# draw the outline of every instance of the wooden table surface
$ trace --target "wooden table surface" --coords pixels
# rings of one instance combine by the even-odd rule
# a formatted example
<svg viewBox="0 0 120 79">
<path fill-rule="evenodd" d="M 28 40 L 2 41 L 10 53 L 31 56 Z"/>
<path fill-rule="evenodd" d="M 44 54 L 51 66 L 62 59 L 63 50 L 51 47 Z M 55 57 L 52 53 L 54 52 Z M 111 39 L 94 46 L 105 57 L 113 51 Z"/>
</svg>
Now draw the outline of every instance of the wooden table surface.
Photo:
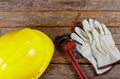
<svg viewBox="0 0 120 79">
<path fill-rule="evenodd" d="M 77 26 L 81 26 L 81 21 L 85 19 L 92 18 L 97 20 L 106 24 L 112 33 L 116 44 L 120 51 L 120 0 L 0 0 L 0 35 L 2 35 L 7 32 L 11 30 L 27 27 L 34 28 L 40 30 L 44 32 L 53 40 L 58 36 L 71 33 L 72 32 L 74 27 Z M 65 52 L 63 52 L 59 51 L 56 47 L 54 55 L 51 62 L 49 66 L 43 75 L 38 79 L 79 79 L 79 78 L 70 61 Z M 99 76 L 95 75 L 95 71 L 90 63 L 85 58 L 81 58 L 80 60 L 79 58 L 79 64 L 81 68 L 86 76 L 87 79 L 120 79 L 120 65 L 118 64 L 108 73 L 104 75 Z"/>
</svg>

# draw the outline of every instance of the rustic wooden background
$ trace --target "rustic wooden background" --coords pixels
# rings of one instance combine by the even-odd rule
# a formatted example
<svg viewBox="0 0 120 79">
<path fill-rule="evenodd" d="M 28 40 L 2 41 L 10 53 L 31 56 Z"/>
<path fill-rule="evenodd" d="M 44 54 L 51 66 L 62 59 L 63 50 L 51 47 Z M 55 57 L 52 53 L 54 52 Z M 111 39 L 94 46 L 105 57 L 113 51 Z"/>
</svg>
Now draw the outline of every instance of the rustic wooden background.
<svg viewBox="0 0 120 79">
<path fill-rule="evenodd" d="M 56 36 L 61 36 L 59 35 L 67 34 L 71 33 L 74 26 L 81 26 L 81 21 L 84 19 L 92 18 L 97 20 L 106 24 L 112 33 L 113 35 L 113 37 L 118 48 L 120 49 L 120 23 L 120 0 L 0 0 L 0 35 L 2 35 L 7 32 L 11 30 L 18 29 L 26 27 L 34 28 L 40 30 L 44 32 L 53 40 L 54 40 Z M 44 74 L 38 79 L 79 79 L 79 78 L 76 72 L 70 62 L 65 52 L 62 52 L 60 51 L 56 48 L 53 58 L 49 66 Z M 99 76 L 95 75 L 94 70 L 92 67 L 92 65 L 85 59 L 83 58 L 79 60 L 79 64 L 83 71 L 86 76 L 87 79 L 120 79 L 120 66 L 119 64 L 114 67 L 108 74 Z"/>
</svg>

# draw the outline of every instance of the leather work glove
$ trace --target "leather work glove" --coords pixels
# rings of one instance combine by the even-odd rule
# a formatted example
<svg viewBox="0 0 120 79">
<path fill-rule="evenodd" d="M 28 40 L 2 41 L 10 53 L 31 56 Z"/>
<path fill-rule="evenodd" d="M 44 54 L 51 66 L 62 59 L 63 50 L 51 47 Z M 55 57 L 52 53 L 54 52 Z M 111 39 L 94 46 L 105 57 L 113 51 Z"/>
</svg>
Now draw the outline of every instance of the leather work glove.
<svg viewBox="0 0 120 79">
<path fill-rule="evenodd" d="M 91 33 L 93 37 L 93 41 L 91 42 L 89 43 L 91 43 L 91 47 L 94 49 L 95 46 L 96 48 L 100 53 L 98 54 L 94 53 L 93 55 L 95 55 L 97 61 L 101 61 L 99 62 L 98 63 L 98 68 L 100 69 L 114 65 L 118 62 L 119 62 L 120 58 L 120 54 L 119 51 L 115 45 L 114 41 L 113 40 L 112 36 L 110 32 L 104 24 L 99 23 L 99 22 L 92 19 L 89 19 L 89 21 L 85 20 L 83 22 L 83 26 L 84 30 L 88 33 Z M 90 28 L 87 28 L 88 27 Z"/>
<path fill-rule="evenodd" d="M 115 43 L 112 37 L 111 33 L 107 27 L 106 28 L 105 24 L 102 24 L 97 21 L 94 20 L 93 23 L 95 24 L 93 25 L 95 30 L 97 31 L 100 42 L 100 44 L 103 50 L 106 50 L 104 51 L 108 54 L 106 55 L 109 55 L 110 62 L 106 63 L 109 64 L 100 68 L 103 68 L 107 67 L 113 65 L 114 65 L 118 62 L 120 61 L 120 53 L 118 49 L 115 45 Z"/>
<path fill-rule="evenodd" d="M 95 55 L 92 55 L 97 52 L 96 51 L 98 50 L 94 48 L 94 53 L 93 52 L 93 48 L 92 50 L 90 43 L 90 39 L 92 42 L 92 36 L 93 35 L 89 34 L 89 37 L 86 32 L 85 32 L 81 29 L 79 27 L 75 27 L 75 32 L 77 33 L 72 33 L 71 36 L 71 38 L 77 42 L 76 48 L 82 56 L 84 56 L 87 60 L 88 58 L 88 60 L 93 66 L 97 74 L 102 74 L 108 72 L 110 70 L 111 70 L 112 67 L 110 67 L 103 69 L 98 69 L 98 62 L 100 61 L 96 61 L 96 59 Z M 98 51 L 97 53 L 99 53 Z"/>
<path fill-rule="evenodd" d="M 84 31 L 86 32 L 89 38 L 89 42 L 92 50 L 92 53 L 95 58 L 97 62 L 97 66 L 99 70 L 100 67 L 100 69 L 106 67 L 110 64 L 113 63 L 111 59 L 112 57 L 111 58 L 110 53 L 105 51 L 102 47 L 100 42 L 101 40 L 99 38 L 99 33 L 98 32 L 94 27 L 95 23 L 94 25 L 94 20 L 91 19 L 87 20 L 89 21 L 85 20 L 82 22 Z"/>
</svg>

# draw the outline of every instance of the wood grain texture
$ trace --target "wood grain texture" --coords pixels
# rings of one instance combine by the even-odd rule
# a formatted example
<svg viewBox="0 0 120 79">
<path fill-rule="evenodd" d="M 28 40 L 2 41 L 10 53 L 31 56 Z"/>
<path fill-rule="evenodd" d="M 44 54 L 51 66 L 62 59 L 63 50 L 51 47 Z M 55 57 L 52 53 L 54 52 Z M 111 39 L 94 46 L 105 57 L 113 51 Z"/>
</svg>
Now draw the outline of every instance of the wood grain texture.
<svg viewBox="0 0 120 79">
<path fill-rule="evenodd" d="M 74 27 L 31 27 L 33 28 L 41 31 L 45 33 L 54 41 L 57 36 L 60 36 L 66 34 L 71 34 L 69 33 L 73 32 Z M 71 63 L 67 55 L 64 51 L 61 51 L 56 47 L 54 55 L 52 60 L 51 63 L 56 64 L 63 63 L 61 64 L 69 63 L 67 64 Z M 109 28 L 112 33 L 113 37 L 115 40 L 117 46 L 120 51 L 120 39 L 119 41 L 120 37 L 120 27 L 109 27 Z M 21 29 L 19 28 L 0 28 L 0 34 L 2 35 L 7 32 L 15 29 Z M 90 63 L 86 60 L 88 59 L 82 58 L 77 61 L 80 63 L 88 64 Z"/>
<path fill-rule="evenodd" d="M 82 21 L 85 19 L 91 18 L 96 19 L 104 23 L 108 26 L 120 26 L 120 12 L 116 12 L 102 11 L 93 11 L 89 12 L 85 11 L 58 11 L 52 12 L 54 11 L 50 11 L 46 12 L 0 12 L 0 27 L 21 27 L 30 26 L 28 27 L 37 26 L 80 26 Z"/>
<path fill-rule="evenodd" d="M 41 78 L 38 79 L 80 79 L 77 74 L 72 65 L 62 64 L 50 64 L 48 68 L 44 74 L 43 74 Z M 120 79 L 120 74 L 119 69 L 120 71 L 120 65 L 115 66 L 110 72 L 104 75 L 98 76 L 99 75 L 95 75 L 93 67 L 90 65 L 80 65 L 80 66 L 86 77 L 86 79 Z"/>
<path fill-rule="evenodd" d="M 0 36 L 9 31 L 16 29 L 20 29 L 24 27 L 28 27 L 40 30 L 47 34 L 50 38 L 54 41 L 57 36 L 60 36 L 65 34 L 69 34 L 74 31 L 73 30 L 74 27 L 70 27 L 73 26 L 81 26 L 81 22 L 85 19 L 92 18 L 97 20 L 106 24 L 112 33 L 113 37 L 118 48 L 120 50 L 120 24 L 120 0 L 0 0 Z M 55 48 L 55 52 L 53 57 L 51 63 L 46 71 L 42 76 L 42 77 L 38 79 L 79 79 L 79 78 L 76 72 L 72 66 L 70 61 L 65 52 L 61 51 L 56 47 Z M 82 58 L 78 60 L 79 63 L 81 68 L 85 74 L 87 79 L 120 79 L 120 74 L 119 69 L 120 71 L 120 65 L 115 66 L 112 70 L 112 71 L 105 75 L 99 76 L 95 75 L 95 71 L 90 63 L 84 58 Z"/>
<path fill-rule="evenodd" d="M 53 10 L 51 11 L 58 10 L 98 10 L 96 11 L 101 10 L 113 10 L 120 11 L 120 0 L 0 0 L 0 11 L 44 11 Z"/>
</svg>

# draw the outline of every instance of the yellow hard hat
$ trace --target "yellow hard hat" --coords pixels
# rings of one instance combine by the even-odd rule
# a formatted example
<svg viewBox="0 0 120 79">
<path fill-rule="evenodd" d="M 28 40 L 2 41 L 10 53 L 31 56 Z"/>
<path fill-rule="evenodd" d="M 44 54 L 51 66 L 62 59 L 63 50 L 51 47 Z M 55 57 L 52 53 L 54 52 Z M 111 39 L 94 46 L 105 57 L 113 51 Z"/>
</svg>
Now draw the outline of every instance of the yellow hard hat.
<svg viewBox="0 0 120 79">
<path fill-rule="evenodd" d="M 25 28 L 20 30 L 15 30 L 7 33 L 2 36 L 1 35 L 0 42 L 0 79 L 38 79 L 42 74 L 45 70 L 50 62 L 51 59 L 53 55 L 54 50 L 54 46 L 51 40 L 48 36 L 43 33 L 39 31 L 34 29 Z"/>
</svg>

